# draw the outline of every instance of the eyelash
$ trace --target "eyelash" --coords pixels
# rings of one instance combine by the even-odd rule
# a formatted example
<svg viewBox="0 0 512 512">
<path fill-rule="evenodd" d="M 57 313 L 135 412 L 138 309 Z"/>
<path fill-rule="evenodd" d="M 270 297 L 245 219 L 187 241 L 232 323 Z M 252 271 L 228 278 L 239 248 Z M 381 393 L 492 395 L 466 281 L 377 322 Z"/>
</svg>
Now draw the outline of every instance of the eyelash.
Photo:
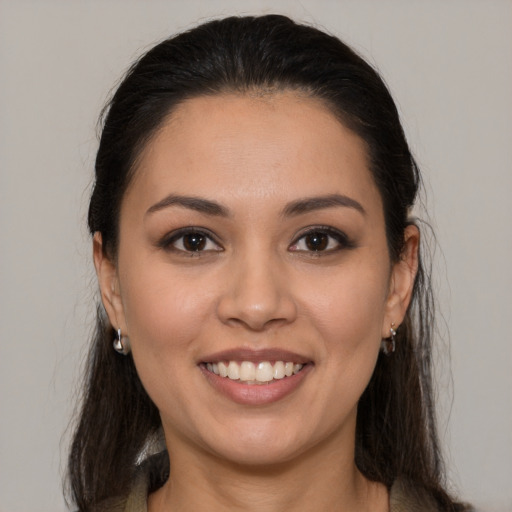
<svg viewBox="0 0 512 512">
<path fill-rule="evenodd" d="M 355 244 L 350 240 L 346 234 L 331 227 L 327 226 L 316 226 L 308 228 L 301 233 L 289 247 L 288 250 L 292 252 L 310 253 L 319 256 L 322 254 L 331 254 L 338 251 L 355 247 Z M 204 228 L 186 227 L 173 232 L 163 238 L 158 244 L 159 247 L 168 251 L 191 256 L 199 256 L 200 253 L 209 252 L 221 252 L 225 249 L 216 241 L 216 237 L 210 232 Z M 327 243 L 327 247 L 317 250 L 309 248 L 299 248 L 299 243 L 307 237 L 313 235 L 324 235 L 328 237 Z M 185 236 L 199 235 L 202 238 L 203 246 L 198 249 L 193 250 L 185 248 Z M 218 248 L 204 248 L 213 243 Z M 332 243 L 332 239 L 336 242 L 336 247 L 329 247 Z M 181 240 L 182 247 L 177 247 L 176 243 Z"/>
<path fill-rule="evenodd" d="M 168 251 L 191 256 L 197 256 L 202 252 L 221 252 L 224 250 L 220 244 L 216 240 L 213 234 L 204 228 L 186 227 L 173 232 L 163 238 L 158 244 L 159 247 Z M 213 243 L 218 247 L 213 249 L 189 250 L 183 245 L 185 238 L 187 236 L 197 235 L 202 236 L 206 245 Z M 182 248 L 176 247 L 176 243 L 181 240 Z"/>
<path fill-rule="evenodd" d="M 301 233 L 291 245 L 289 248 L 292 252 L 304 252 L 313 254 L 318 257 L 322 254 L 331 254 L 338 251 L 355 247 L 355 245 L 345 233 L 328 226 L 316 226 L 308 228 Z M 328 247 L 320 250 L 308 249 L 304 249 L 296 248 L 301 241 L 312 235 L 325 235 L 332 240 L 327 240 Z M 329 248 L 329 246 L 332 242 L 333 239 L 337 246 Z"/>
</svg>

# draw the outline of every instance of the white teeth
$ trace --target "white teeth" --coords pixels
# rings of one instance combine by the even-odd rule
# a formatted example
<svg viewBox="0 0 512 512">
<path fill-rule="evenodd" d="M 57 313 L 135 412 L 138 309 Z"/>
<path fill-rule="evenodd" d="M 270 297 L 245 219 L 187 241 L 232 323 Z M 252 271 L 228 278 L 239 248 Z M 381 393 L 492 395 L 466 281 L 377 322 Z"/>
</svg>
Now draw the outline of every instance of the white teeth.
<svg viewBox="0 0 512 512">
<path fill-rule="evenodd" d="M 220 362 L 218 363 L 218 367 L 219 375 L 222 377 L 227 377 L 228 375 L 227 367 L 225 363 L 224 362 Z"/>
<path fill-rule="evenodd" d="M 239 365 L 235 362 L 230 360 L 227 371 L 228 373 L 228 377 L 232 380 L 239 380 L 240 378 L 240 369 Z"/>
<path fill-rule="evenodd" d="M 277 361 L 274 365 L 273 371 L 273 375 L 274 379 L 281 379 L 285 377 L 285 364 L 281 361 Z"/>
<path fill-rule="evenodd" d="M 261 362 L 257 364 L 256 373 L 256 380 L 259 382 L 268 382 L 273 380 L 273 368 L 270 362 Z"/>
<path fill-rule="evenodd" d="M 240 367 L 240 380 L 247 381 L 252 381 L 256 379 L 256 368 L 253 362 L 243 361 Z"/>
<path fill-rule="evenodd" d="M 226 377 L 232 380 L 239 380 L 251 384 L 262 383 L 266 383 L 276 379 L 282 379 L 297 374 L 305 365 L 291 362 L 277 361 L 273 364 L 267 361 L 263 361 L 256 364 L 250 361 L 244 361 L 239 364 L 235 361 L 221 362 L 215 363 L 206 363 L 207 370 L 222 377 Z"/>
</svg>

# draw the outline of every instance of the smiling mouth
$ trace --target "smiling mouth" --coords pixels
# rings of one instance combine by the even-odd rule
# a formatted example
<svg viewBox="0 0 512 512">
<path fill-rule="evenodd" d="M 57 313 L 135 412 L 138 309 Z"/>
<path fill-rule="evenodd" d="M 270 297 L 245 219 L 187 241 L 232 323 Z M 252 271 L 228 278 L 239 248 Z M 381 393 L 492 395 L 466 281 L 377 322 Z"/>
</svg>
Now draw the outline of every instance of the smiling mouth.
<svg viewBox="0 0 512 512">
<path fill-rule="evenodd" d="M 220 377 L 250 385 L 267 384 L 273 381 L 287 378 L 297 374 L 304 368 L 304 364 L 287 361 L 276 361 L 272 363 L 268 361 L 255 362 L 249 361 L 221 361 L 217 363 L 204 363 L 205 368 L 210 372 Z"/>
</svg>

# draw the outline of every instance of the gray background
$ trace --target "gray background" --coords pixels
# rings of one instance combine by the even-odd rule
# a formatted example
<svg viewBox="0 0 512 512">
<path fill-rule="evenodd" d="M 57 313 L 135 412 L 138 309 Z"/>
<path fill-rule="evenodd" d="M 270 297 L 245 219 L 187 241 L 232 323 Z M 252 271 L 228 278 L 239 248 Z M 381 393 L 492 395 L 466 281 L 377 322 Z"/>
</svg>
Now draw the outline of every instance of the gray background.
<svg viewBox="0 0 512 512">
<path fill-rule="evenodd" d="M 96 290 L 90 258 L 90 242 L 85 231 L 85 213 L 96 145 L 95 130 L 96 119 L 109 90 L 136 55 L 160 39 L 199 20 L 224 14 L 279 11 L 322 26 L 343 37 L 380 69 L 398 102 L 408 137 L 424 173 L 432 222 L 436 226 L 442 254 L 438 250 L 436 268 L 441 308 L 447 322 L 441 333 L 450 332 L 453 383 L 450 378 L 446 345 L 436 356 L 439 361 L 440 433 L 447 452 L 451 481 L 463 496 L 489 511 L 512 510 L 512 338 L 510 324 L 512 313 L 512 170 L 512 2 L 507 0 L 355 1 L 335 0 L 269 1 L 25 1 L 0 1 L 0 512 L 65 511 L 60 488 L 68 440 L 65 430 L 73 408 L 77 377 L 88 339 Z"/>
</svg>

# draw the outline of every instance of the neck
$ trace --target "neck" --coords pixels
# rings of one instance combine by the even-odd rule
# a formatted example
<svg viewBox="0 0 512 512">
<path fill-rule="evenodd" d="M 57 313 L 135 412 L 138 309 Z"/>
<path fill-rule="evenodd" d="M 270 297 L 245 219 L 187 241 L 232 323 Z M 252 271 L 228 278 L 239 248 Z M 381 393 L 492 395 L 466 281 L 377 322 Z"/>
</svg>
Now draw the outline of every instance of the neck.
<svg viewBox="0 0 512 512">
<path fill-rule="evenodd" d="M 254 512 L 264 510 L 268 512 L 288 512 L 291 508 L 295 512 L 318 511 L 357 512 L 385 512 L 389 511 L 387 489 L 382 484 L 368 481 L 355 466 L 353 450 L 347 452 L 327 446 L 321 448 L 317 447 L 288 462 L 266 466 L 246 466 L 225 461 L 208 454 L 192 458 L 188 450 L 183 453 L 173 452 L 171 458 L 171 473 L 168 482 L 150 497 L 148 504 L 148 512 L 190 512 L 200 510 L 210 510 L 214 512 Z"/>
</svg>

